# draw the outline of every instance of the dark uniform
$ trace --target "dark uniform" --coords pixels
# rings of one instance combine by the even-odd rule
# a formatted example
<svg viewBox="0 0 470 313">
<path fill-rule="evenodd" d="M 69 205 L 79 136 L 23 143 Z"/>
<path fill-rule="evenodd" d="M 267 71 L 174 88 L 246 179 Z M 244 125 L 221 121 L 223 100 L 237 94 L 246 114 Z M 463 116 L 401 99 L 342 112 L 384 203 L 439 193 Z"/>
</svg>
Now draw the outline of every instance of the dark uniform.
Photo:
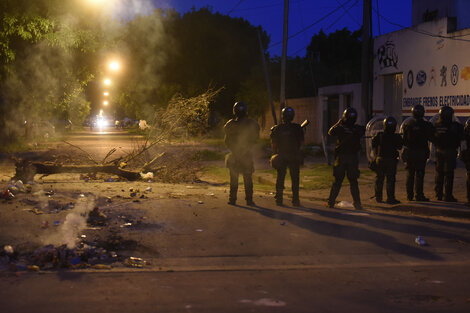
<svg viewBox="0 0 470 313">
<path fill-rule="evenodd" d="M 229 204 L 235 204 L 237 197 L 239 173 L 243 175 L 245 190 L 245 197 L 247 205 L 254 205 L 253 198 L 253 189 L 252 174 L 254 170 L 252 151 L 254 146 L 259 138 L 259 124 L 254 120 L 246 117 L 247 107 L 244 102 L 237 102 L 234 106 L 234 114 L 236 118 L 230 120 L 224 125 L 225 139 L 225 145 L 229 148 L 230 152 L 226 159 L 226 165 L 230 171 L 230 185 Z"/>
<path fill-rule="evenodd" d="M 470 118 L 466 121 L 464 129 L 464 139 L 465 147 L 461 152 L 460 158 L 461 158 L 465 165 L 466 169 L 466 175 L 467 197 L 467 205 L 470 205 Z"/>
<path fill-rule="evenodd" d="M 343 180 L 346 174 L 349 181 L 351 194 L 353 198 L 354 206 L 357 209 L 362 209 L 361 205 L 359 189 L 357 180 L 360 174 L 358 166 L 358 154 L 361 148 L 360 141 L 365 132 L 365 127 L 354 124 L 357 118 L 357 111 L 353 108 L 347 108 L 343 114 L 343 118 L 338 121 L 335 125 L 331 127 L 328 133 L 331 136 L 337 137 L 337 140 L 335 148 L 335 163 L 333 169 L 333 173 L 335 180 L 331 188 L 327 205 L 332 208 L 334 207 L 336 199 L 339 193 Z"/>
<path fill-rule="evenodd" d="M 415 191 L 417 201 L 429 201 L 429 199 L 425 197 L 423 189 L 425 170 L 426 163 L 430 152 L 428 143 L 432 138 L 434 128 L 432 124 L 424 120 L 424 107 L 421 105 L 416 105 L 412 110 L 414 119 L 404 126 L 403 133 L 403 138 L 404 150 L 402 154 L 402 158 L 406 165 L 407 175 L 406 182 L 407 198 L 409 201 L 413 201 Z"/>
<path fill-rule="evenodd" d="M 443 190 L 445 185 L 444 201 L 451 202 L 455 202 L 458 200 L 453 197 L 453 187 L 454 171 L 456 167 L 457 150 L 460 145 L 460 141 L 464 139 L 464 131 L 463 127 L 460 123 L 453 121 L 453 115 L 454 111 L 451 107 L 445 106 L 440 109 L 439 114 L 439 118 L 435 126 L 433 141 L 436 147 L 436 162 L 435 185 L 435 192 L 437 200 L 443 200 Z"/>
<path fill-rule="evenodd" d="M 395 197 L 395 186 L 397 165 L 399 152 L 403 145 L 403 141 L 400 135 L 395 133 L 397 122 L 393 117 L 384 118 L 384 132 L 380 132 L 372 138 L 372 146 L 376 152 L 376 167 L 375 196 L 377 202 L 382 202 L 383 185 L 385 177 L 387 178 L 386 190 L 387 192 L 387 203 L 392 204 L 396 204 L 401 203 Z"/>
<path fill-rule="evenodd" d="M 282 110 L 283 123 L 275 126 L 271 129 L 271 137 L 273 153 L 277 155 L 276 165 L 272 162 L 273 167 L 275 167 L 277 171 L 276 192 L 275 198 L 278 205 L 282 205 L 283 201 L 283 196 L 284 182 L 287 169 L 288 167 L 290 173 L 292 185 L 292 202 L 294 206 L 300 206 L 299 195 L 299 180 L 300 166 L 302 162 L 302 154 L 300 149 L 304 139 L 304 133 L 302 128 L 299 124 L 291 122 L 294 116 L 294 110 L 288 106 Z"/>
</svg>

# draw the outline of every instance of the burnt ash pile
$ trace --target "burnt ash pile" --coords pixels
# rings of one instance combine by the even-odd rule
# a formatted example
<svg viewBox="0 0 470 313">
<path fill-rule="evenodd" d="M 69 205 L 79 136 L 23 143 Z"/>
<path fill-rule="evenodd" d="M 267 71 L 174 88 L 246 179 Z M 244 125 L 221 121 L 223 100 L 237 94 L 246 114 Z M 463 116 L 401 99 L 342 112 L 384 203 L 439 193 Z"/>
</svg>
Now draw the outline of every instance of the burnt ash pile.
<svg viewBox="0 0 470 313">
<path fill-rule="evenodd" d="M 164 225 L 150 223 L 145 215 L 146 211 L 141 208 L 135 208 L 135 201 L 143 201 L 152 190 L 149 186 L 144 192 L 131 187 L 128 191 L 122 190 L 126 196 L 118 195 L 114 197 L 95 197 L 92 193 L 62 192 L 50 188 L 28 193 L 26 189 L 22 190 L 16 190 L 13 198 L 3 200 L 3 202 L 16 203 L 33 213 L 42 221 L 41 226 L 43 230 L 42 240 L 50 243 L 44 246 L 34 247 L 19 244 L 0 242 L 3 249 L 0 253 L 0 268 L 4 270 L 19 271 L 28 271 L 71 269 L 109 269 L 117 267 L 126 267 L 141 268 L 146 266 L 150 263 L 136 256 L 142 253 L 148 255 L 150 249 L 138 243 L 139 232 L 150 230 L 158 230 L 163 229 Z M 150 251 L 154 256 L 159 254 L 155 251 Z"/>
</svg>

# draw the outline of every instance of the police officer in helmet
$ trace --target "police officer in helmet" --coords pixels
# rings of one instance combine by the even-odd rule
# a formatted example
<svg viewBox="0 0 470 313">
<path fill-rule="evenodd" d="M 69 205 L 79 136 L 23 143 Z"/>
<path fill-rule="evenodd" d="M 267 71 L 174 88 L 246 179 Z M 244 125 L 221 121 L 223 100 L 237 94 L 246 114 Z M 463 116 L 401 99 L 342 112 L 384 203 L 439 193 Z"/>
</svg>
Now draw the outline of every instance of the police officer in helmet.
<svg viewBox="0 0 470 313">
<path fill-rule="evenodd" d="M 424 119 L 425 110 L 423 106 L 418 104 L 413 107 L 412 110 L 413 119 L 411 119 L 409 123 L 405 124 L 403 130 L 403 139 L 404 149 L 402 154 L 402 158 L 406 165 L 407 175 L 406 182 L 407 198 L 410 202 L 414 199 L 417 201 L 430 201 L 424 194 L 423 188 L 426 163 L 430 153 L 429 146 L 429 141 L 432 139 L 434 128 L 432 124 Z"/>
<path fill-rule="evenodd" d="M 466 176 L 467 198 L 467 205 L 470 206 L 470 118 L 466 121 L 464 129 L 464 143 L 463 148 L 460 154 L 460 159 L 464 162 L 466 169 Z"/>
<path fill-rule="evenodd" d="M 234 103 L 233 110 L 234 118 L 230 119 L 224 126 L 225 140 L 226 145 L 230 151 L 226 158 L 226 165 L 229 169 L 230 175 L 230 183 L 229 204 L 235 205 L 237 198 L 239 174 L 243 175 L 245 191 L 245 197 L 247 205 L 255 205 L 253 201 L 253 190 L 252 173 L 254 172 L 253 155 L 253 149 L 259 137 L 259 126 L 256 121 L 247 117 L 247 104 L 242 101 Z"/>
<path fill-rule="evenodd" d="M 355 124 L 357 119 L 357 112 L 353 107 L 348 107 L 343 113 L 342 118 L 334 125 L 330 129 L 328 134 L 337 138 L 335 149 L 335 161 L 333 169 L 333 174 L 335 179 L 330 191 L 327 206 L 333 208 L 345 176 L 349 179 L 350 189 L 353 200 L 354 207 L 357 209 L 362 209 L 357 178 L 358 180 L 360 172 L 358 165 L 358 154 L 361 148 L 360 141 L 365 132 L 365 126 L 360 126 Z"/>
<path fill-rule="evenodd" d="M 397 125 L 397 122 L 395 118 L 390 116 L 383 120 L 383 131 L 374 136 L 372 140 L 372 146 L 376 152 L 376 172 L 375 193 L 376 201 L 380 203 L 383 201 L 382 195 L 383 189 L 383 184 L 386 177 L 387 181 L 386 186 L 387 198 L 387 204 L 396 204 L 401 203 L 395 197 L 395 188 L 396 174 L 399 152 L 403 145 L 403 141 L 400 135 L 395 133 Z"/>
<path fill-rule="evenodd" d="M 304 140 L 304 133 L 301 125 L 292 122 L 295 115 L 294 109 L 290 107 L 287 107 L 282 110 L 282 123 L 273 127 L 270 135 L 272 144 L 273 156 L 271 159 L 271 165 L 277 170 L 276 191 L 275 199 L 277 205 L 283 205 L 283 196 L 284 182 L 287 169 L 288 167 L 290 173 L 292 185 L 292 204 L 295 206 L 300 206 L 299 195 L 299 177 L 300 167 L 302 160 L 301 146 Z"/>
<path fill-rule="evenodd" d="M 455 202 L 458 200 L 453 197 L 453 187 L 454 171 L 456 167 L 457 150 L 460 145 L 460 141 L 464 139 L 464 129 L 461 124 L 453 120 L 454 110 L 448 106 L 443 106 L 439 111 L 439 117 L 437 123 L 433 126 L 435 127 L 433 141 L 436 147 L 436 162 L 435 185 L 435 192 L 437 200 L 443 200 L 447 202 Z M 445 193 L 443 192 L 445 188 Z"/>
</svg>

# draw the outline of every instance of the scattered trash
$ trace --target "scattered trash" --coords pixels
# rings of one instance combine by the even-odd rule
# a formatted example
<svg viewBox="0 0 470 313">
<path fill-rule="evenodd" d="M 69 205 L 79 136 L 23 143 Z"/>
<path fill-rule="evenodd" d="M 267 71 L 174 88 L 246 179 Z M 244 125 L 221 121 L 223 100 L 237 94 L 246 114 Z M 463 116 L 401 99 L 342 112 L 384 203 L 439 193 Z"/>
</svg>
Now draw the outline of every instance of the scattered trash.
<svg viewBox="0 0 470 313">
<path fill-rule="evenodd" d="M 128 223 L 130 222 L 120 225 L 120 228 L 128 227 L 132 226 L 132 223 Z"/>
<path fill-rule="evenodd" d="M 87 223 L 87 224 L 91 226 L 104 226 L 106 222 L 107 217 L 104 213 L 100 212 L 98 207 L 96 207 L 91 211 L 90 212 L 88 216 Z"/>
<path fill-rule="evenodd" d="M 340 208 L 354 208 L 353 203 L 346 201 L 341 201 L 335 205 L 337 206 L 335 207 Z"/>
<path fill-rule="evenodd" d="M 115 182 L 115 179 L 111 178 L 113 177 L 108 177 L 108 178 L 103 181 L 106 182 Z"/>
<path fill-rule="evenodd" d="M 84 239 L 87 237 L 87 236 L 83 234 L 84 235 L 79 236 Z"/>
<path fill-rule="evenodd" d="M 32 212 L 37 215 L 43 214 L 44 212 L 39 209 L 35 207 L 29 211 Z"/>
<path fill-rule="evenodd" d="M 198 201 L 198 204 L 203 204 L 205 202 L 201 201 Z"/>
<path fill-rule="evenodd" d="M 208 196 L 215 196 L 215 194 L 211 192 L 212 193 L 205 194 Z"/>
<path fill-rule="evenodd" d="M 45 229 L 49 227 L 49 222 L 47 221 L 43 221 L 41 225 L 41 228 Z"/>
<path fill-rule="evenodd" d="M 111 197 L 107 197 L 106 200 L 107 203 L 111 203 L 112 202 L 112 198 Z"/>
<path fill-rule="evenodd" d="M 416 236 L 415 243 L 421 246 L 426 246 L 427 244 L 427 242 L 420 236 L 418 236 L 417 238 Z"/>
<path fill-rule="evenodd" d="M 285 226 L 286 224 L 286 222 L 284 221 L 280 223 L 281 226 Z"/>
<path fill-rule="evenodd" d="M 130 195 L 132 197 L 134 197 L 138 194 L 135 192 L 131 192 Z"/>
<path fill-rule="evenodd" d="M 28 271 L 36 271 L 36 272 L 40 270 L 39 266 L 35 265 L 30 265 L 27 267 Z"/>
<path fill-rule="evenodd" d="M 199 232 L 203 232 L 203 229 L 197 229 L 194 231 Z"/>
<path fill-rule="evenodd" d="M 59 226 L 61 222 L 59 221 L 54 221 L 53 224 L 55 226 Z"/>
<path fill-rule="evenodd" d="M 145 173 L 140 173 L 140 175 L 143 180 L 147 180 L 155 178 L 154 177 L 154 176 L 153 172 L 146 172 L 148 173 L 143 174 Z"/>
<path fill-rule="evenodd" d="M 124 263 L 126 263 L 124 264 L 130 267 L 141 268 L 142 268 L 146 265 L 149 264 L 141 258 L 134 257 L 130 257 L 126 259 Z"/>
<path fill-rule="evenodd" d="M 268 298 L 262 298 L 257 300 L 253 300 L 245 299 L 239 300 L 240 303 L 244 303 L 251 304 L 258 306 L 278 307 L 285 306 L 286 304 L 286 302 L 274 299 Z"/>
<path fill-rule="evenodd" d="M 117 253 L 113 251 L 111 251 L 110 254 L 111 258 L 117 258 Z"/>
<path fill-rule="evenodd" d="M 146 197 L 143 193 L 140 197 L 141 199 L 145 199 Z"/>
<path fill-rule="evenodd" d="M 14 198 L 15 197 L 13 193 L 8 189 L 7 189 L 1 194 L 1 198 L 3 199 L 10 200 Z"/>
<path fill-rule="evenodd" d="M 20 180 L 16 181 L 16 183 L 13 179 L 8 186 L 7 188 L 11 193 L 15 195 L 21 192 L 25 192 L 25 188 L 23 182 Z"/>
<path fill-rule="evenodd" d="M 152 187 L 147 187 L 145 191 L 148 192 L 152 192 Z"/>
<path fill-rule="evenodd" d="M 113 268 L 109 265 L 100 264 L 96 264 L 91 267 L 94 269 L 110 269 Z"/>
<path fill-rule="evenodd" d="M 10 245 L 5 245 L 4 247 L 4 251 L 5 253 L 10 255 L 14 253 L 14 250 L 12 246 Z"/>
</svg>

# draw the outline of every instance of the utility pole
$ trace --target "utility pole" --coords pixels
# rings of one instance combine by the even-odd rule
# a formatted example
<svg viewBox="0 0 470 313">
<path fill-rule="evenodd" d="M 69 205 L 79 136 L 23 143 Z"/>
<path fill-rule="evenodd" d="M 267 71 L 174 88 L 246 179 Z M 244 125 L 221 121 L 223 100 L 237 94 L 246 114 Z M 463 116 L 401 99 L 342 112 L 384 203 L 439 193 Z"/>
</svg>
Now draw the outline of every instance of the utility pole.
<svg viewBox="0 0 470 313">
<path fill-rule="evenodd" d="M 288 18 L 289 2 L 288 0 L 284 0 L 284 11 L 283 34 L 283 45 L 282 50 L 281 69 L 281 73 L 280 100 L 280 108 L 281 112 L 282 110 L 285 106 L 286 100 L 285 92 L 286 68 L 287 50 L 288 32 Z"/>
<path fill-rule="evenodd" d="M 262 43 L 260 26 L 258 29 L 258 36 L 261 54 L 262 60 L 265 76 L 267 88 L 269 99 L 269 104 L 271 108 L 273 119 L 274 125 L 277 125 L 277 119 L 274 105 L 273 100 L 270 82 L 268 70 L 266 62 L 265 53 Z"/>
<path fill-rule="evenodd" d="M 371 47 L 371 0 L 363 0 L 363 14 L 362 37 L 362 47 L 361 70 L 361 79 L 362 83 L 361 88 L 361 104 L 366 123 L 370 119 L 372 114 L 370 97 L 371 73 L 370 51 Z"/>
</svg>

